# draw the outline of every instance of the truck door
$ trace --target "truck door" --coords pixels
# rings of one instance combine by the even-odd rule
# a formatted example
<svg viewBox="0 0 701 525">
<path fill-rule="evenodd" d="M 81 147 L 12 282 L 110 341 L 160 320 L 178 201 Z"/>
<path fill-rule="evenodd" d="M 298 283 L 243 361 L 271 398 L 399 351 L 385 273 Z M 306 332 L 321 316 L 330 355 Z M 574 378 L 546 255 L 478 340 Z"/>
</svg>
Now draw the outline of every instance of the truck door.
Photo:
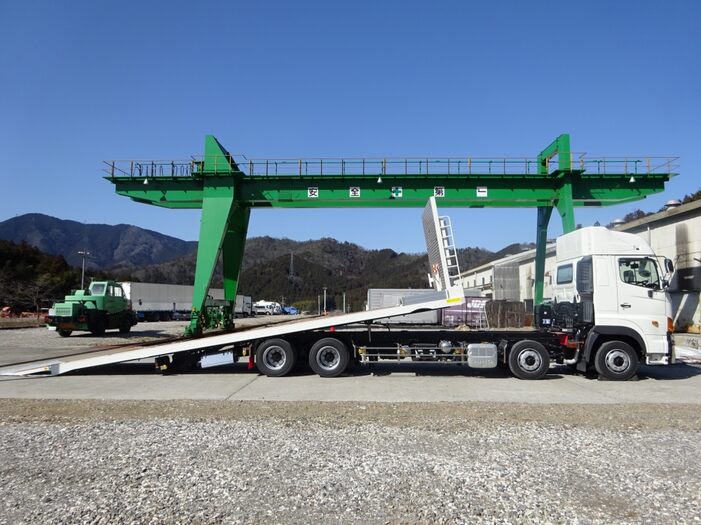
<svg viewBox="0 0 701 525">
<path fill-rule="evenodd" d="M 662 282 L 656 261 L 650 257 L 620 257 L 617 259 L 618 273 L 617 285 L 618 291 L 618 310 L 619 318 L 636 325 L 641 333 L 645 334 L 649 346 L 650 340 L 660 341 L 660 336 L 666 336 L 667 322 L 667 304 L 665 292 L 662 288 Z M 648 348 L 648 352 L 658 352 L 659 349 Z"/>
<path fill-rule="evenodd" d="M 106 287 L 105 294 L 104 300 L 105 304 L 105 310 L 109 313 L 113 313 L 115 310 L 114 286 L 110 284 Z"/>
</svg>

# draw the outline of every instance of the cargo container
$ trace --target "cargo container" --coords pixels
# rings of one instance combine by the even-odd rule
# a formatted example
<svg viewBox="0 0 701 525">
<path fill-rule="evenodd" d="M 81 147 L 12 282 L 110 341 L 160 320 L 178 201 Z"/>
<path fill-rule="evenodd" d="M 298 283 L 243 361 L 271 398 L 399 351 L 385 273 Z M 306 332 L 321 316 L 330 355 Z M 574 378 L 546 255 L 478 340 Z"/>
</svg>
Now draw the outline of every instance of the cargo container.
<svg viewBox="0 0 701 525">
<path fill-rule="evenodd" d="M 177 314 L 184 315 L 189 315 L 192 306 L 193 286 L 155 283 L 125 282 L 121 284 L 127 297 L 131 301 L 133 309 L 136 313 L 139 320 L 147 321 L 172 320 Z M 251 297 L 237 294 L 234 313 L 236 317 L 247 317 L 253 314 Z M 224 301 L 224 289 L 211 288 L 209 292 L 210 299 L 217 301 Z"/>
</svg>

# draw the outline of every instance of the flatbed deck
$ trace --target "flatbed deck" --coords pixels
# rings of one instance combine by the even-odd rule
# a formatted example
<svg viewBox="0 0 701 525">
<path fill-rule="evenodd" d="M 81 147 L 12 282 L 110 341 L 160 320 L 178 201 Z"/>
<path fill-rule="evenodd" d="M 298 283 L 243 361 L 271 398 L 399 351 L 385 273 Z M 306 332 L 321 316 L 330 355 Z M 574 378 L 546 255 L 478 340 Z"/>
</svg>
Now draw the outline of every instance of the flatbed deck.
<svg viewBox="0 0 701 525">
<path fill-rule="evenodd" d="M 327 329 L 332 327 L 371 322 L 375 319 L 403 315 L 429 310 L 444 308 L 464 301 L 463 290 L 458 286 L 435 294 L 429 298 L 421 298 L 420 302 L 413 298 L 407 298 L 404 303 L 397 306 L 367 311 L 295 321 L 196 338 L 183 338 L 161 342 L 121 346 L 48 359 L 16 364 L 0 368 L 0 375 L 21 376 L 39 374 L 58 375 L 74 370 L 104 365 L 194 351 L 216 351 L 233 345 L 292 334 Z"/>
</svg>

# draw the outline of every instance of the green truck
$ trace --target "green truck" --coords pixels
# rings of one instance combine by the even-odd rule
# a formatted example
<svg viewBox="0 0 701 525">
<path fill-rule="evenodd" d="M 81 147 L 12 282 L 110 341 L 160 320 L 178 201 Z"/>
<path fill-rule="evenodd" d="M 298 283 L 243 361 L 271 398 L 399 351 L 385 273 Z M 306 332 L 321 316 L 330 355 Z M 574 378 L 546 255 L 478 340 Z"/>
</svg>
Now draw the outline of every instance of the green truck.
<svg viewBox="0 0 701 525">
<path fill-rule="evenodd" d="M 137 322 L 137 318 L 121 285 L 113 281 L 93 281 L 87 290 L 77 290 L 65 297 L 64 302 L 54 304 L 50 310 L 47 319 L 47 327 L 51 330 L 55 330 L 63 337 L 69 337 L 73 331 L 89 331 L 96 335 L 102 335 L 108 329 L 118 329 L 120 333 L 128 333 Z"/>
</svg>

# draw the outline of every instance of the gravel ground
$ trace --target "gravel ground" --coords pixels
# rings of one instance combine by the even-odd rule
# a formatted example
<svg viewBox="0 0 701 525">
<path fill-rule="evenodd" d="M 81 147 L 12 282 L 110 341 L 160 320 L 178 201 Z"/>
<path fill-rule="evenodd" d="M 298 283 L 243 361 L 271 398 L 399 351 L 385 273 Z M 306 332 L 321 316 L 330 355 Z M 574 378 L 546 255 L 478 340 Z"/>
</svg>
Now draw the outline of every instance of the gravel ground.
<svg viewBox="0 0 701 525">
<path fill-rule="evenodd" d="M 0 523 L 210 523 L 214 522 L 485 523 L 677 523 L 701 521 L 701 446 L 698 407 L 691 405 L 553 405 L 545 406 L 475 403 L 347 403 L 39 401 L 0 400 Z"/>
</svg>

